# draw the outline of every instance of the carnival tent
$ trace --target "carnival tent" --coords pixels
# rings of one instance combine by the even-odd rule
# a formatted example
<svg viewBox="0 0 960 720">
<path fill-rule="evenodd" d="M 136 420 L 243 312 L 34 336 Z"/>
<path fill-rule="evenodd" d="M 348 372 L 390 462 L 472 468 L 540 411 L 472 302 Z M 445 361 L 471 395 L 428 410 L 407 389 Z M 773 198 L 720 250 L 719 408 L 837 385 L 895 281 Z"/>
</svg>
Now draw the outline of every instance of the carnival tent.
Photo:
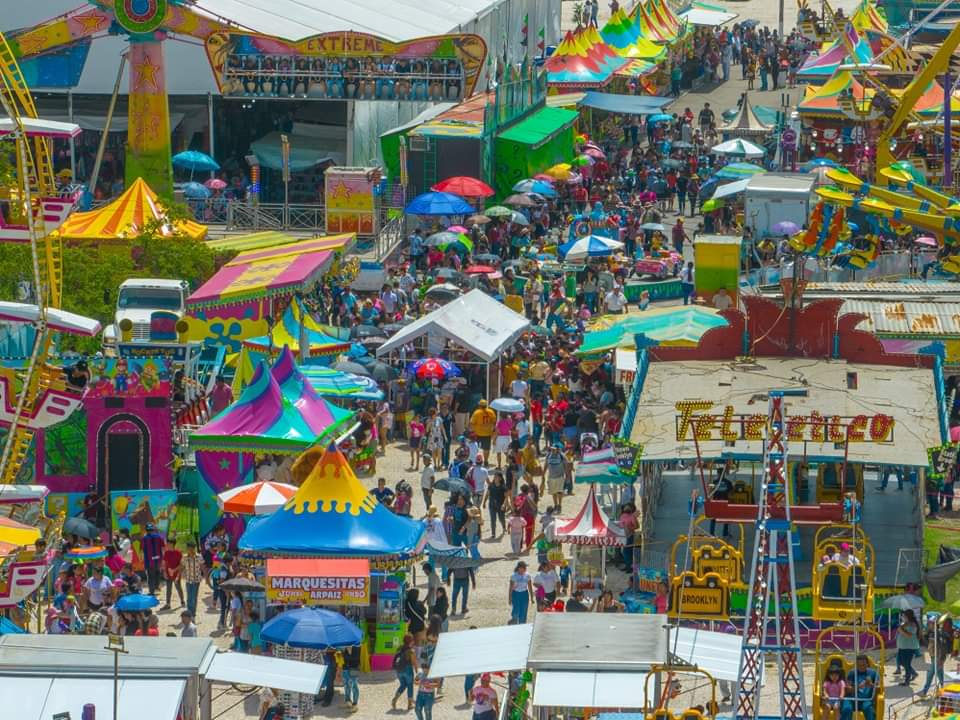
<svg viewBox="0 0 960 720">
<path fill-rule="evenodd" d="M 618 9 L 611 17 L 599 34 L 605 43 L 611 47 L 618 54 L 624 57 L 641 59 L 652 62 L 661 59 L 667 52 L 667 48 L 640 34 L 640 28 L 627 15 L 622 9 Z"/>
<path fill-rule="evenodd" d="M 766 124 L 760 121 L 749 100 L 748 95 L 744 93 L 739 111 L 729 122 L 720 127 L 720 131 L 723 137 L 727 139 L 742 137 L 752 137 L 765 136 L 772 130 L 772 126 Z"/>
<path fill-rule="evenodd" d="M 160 199 L 141 178 L 137 178 L 123 194 L 112 202 L 100 208 L 86 212 L 71 214 L 56 233 L 65 241 L 100 241 L 123 240 L 134 237 L 143 230 L 148 223 L 167 220 L 168 215 Z M 166 223 L 160 227 L 160 235 L 167 237 L 180 235 L 200 240 L 206 237 L 208 227 L 185 219 L 172 224 Z"/>
<path fill-rule="evenodd" d="M 253 520 L 239 540 L 239 548 L 244 551 L 268 554 L 320 557 L 365 557 L 375 560 L 407 559 L 420 553 L 425 543 L 425 527 L 423 523 L 395 514 L 378 502 L 357 479 L 347 460 L 332 443 L 324 453 L 292 499 L 280 510 L 259 520 Z"/>
<path fill-rule="evenodd" d="M 843 115 L 843 111 L 840 105 L 841 98 L 848 97 L 855 103 L 868 108 L 874 94 L 873 88 L 866 88 L 854 78 L 849 71 L 838 70 L 826 83 L 819 87 L 807 87 L 805 96 L 798 106 L 798 113 L 802 116 L 834 117 Z"/>
<path fill-rule="evenodd" d="M 587 29 L 580 28 L 575 32 L 569 32 L 553 54 L 544 63 L 549 84 L 567 89 L 601 88 L 608 84 L 614 72 L 627 64 L 628 60 L 620 56 L 596 34 L 599 42 L 593 42 Z"/>
<path fill-rule="evenodd" d="M 645 115 L 656 114 L 662 111 L 663 106 L 669 104 L 674 99 L 667 97 L 625 95 L 592 91 L 587 91 L 577 104 L 581 107 L 587 107 L 624 114 L 634 114 Z"/>
<path fill-rule="evenodd" d="M 293 244 L 287 244 L 269 248 L 242 252 L 225 265 L 187 299 L 187 306 L 192 309 L 240 303 L 253 299 L 288 295 L 296 291 L 307 291 L 332 265 L 338 252 L 355 239 L 353 233 L 322 237 Z"/>
<path fill-rule="evenodd" d="M 867 65 L 871 62 L 873 55 L 870 45 L 857 31 L 852 25 L 848 25 L 844 33 L 831 44 L 825 44 L 818 55 L 809 57 L 806 61 L 797 71 L 797 76 L 802 80 L 825 79 L 831 77 L 838 69 L 840 65 L 850 63 Z"/>
<path fill-rule="evenodd" d="M 558 518 L 555 522 L 555 537 L 559 542 L 582 545 L 622 546 L 626 544 L 626 535 L 623 529 L 619 525 L 612 523 L 597 501 L 594 484 L 590 486 L 588 494 L 582 507 L 577 515 L 571 519 Z"/>
<path fill-rule="evenodd" d="M 634 315 L 630 315 L 606 328 L 593 330 L 586 333 L 577 354 L 583 356 L 605 353 L 616 348 L 635 347 L 635 336 L 640 334 L 660 345 L 671 346 L 695 346 L 706 331 L 727 324 L 714 308 L 694 306 L 676 307 L 651 309 Z"/>
<path fill-rule="evenodd" d="M 282 354 L 272 370 L 262 361 L 257 367 L 249 385 L 243 390 L 238 400 L 192 434 L 189 442 L 193 450 L 232 450 L 269 453 L 298 453 L 327 438 L 353 416 L 353 412 L 328 403 L 319 396 L 299 372 L 289 352 Z"/>
<path fill-rule="evenodd" d="M 489 363 L 495 359 L 519 337 L 531 325 L 527 319 L 478 289 L 474 289 L 403 328 L 377 349 L 377 356 L 383 356 L 423 336 L 441 337 L 452 341 Z"/>
<path fill-rule="evenodd" d="M 247 339 L 242 342 L 244 347 L 263 353 L 278 354 L 282 348 L 288 348 L 299 357 L 313 357 L 337 355 L 350 349 L 350 340 L 331 336 L 309 313 L 304 311 L 299 300 L 294 298 L 282 315 L 280 321 L 271 328 L 269 335 Z M 302 352 L 301 345 L 303 340 L 306 352 Z"/>
</svg>

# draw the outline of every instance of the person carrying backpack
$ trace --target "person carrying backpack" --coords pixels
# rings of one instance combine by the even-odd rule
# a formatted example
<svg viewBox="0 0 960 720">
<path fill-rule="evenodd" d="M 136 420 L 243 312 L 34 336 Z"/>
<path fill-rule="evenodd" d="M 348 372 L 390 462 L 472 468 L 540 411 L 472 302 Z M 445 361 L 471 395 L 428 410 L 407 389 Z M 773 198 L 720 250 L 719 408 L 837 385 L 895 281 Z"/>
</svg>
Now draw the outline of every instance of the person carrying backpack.
<svg viewBox="0 0 960 720">
<path fill-rule="evenodd" d="M 399 685 L 391 702 L 391 708 L 396 711 L 396 703 L 405 691 L 407 695 L 407 711 L 413 710 L 414 686 L 414 671 L 416 664 L 416 659 L 414 641 L 414 636 L 408 633 L 404 637 L 402 646 L 393 657 L 392 668 L 396 672 Z"/>
</svg>

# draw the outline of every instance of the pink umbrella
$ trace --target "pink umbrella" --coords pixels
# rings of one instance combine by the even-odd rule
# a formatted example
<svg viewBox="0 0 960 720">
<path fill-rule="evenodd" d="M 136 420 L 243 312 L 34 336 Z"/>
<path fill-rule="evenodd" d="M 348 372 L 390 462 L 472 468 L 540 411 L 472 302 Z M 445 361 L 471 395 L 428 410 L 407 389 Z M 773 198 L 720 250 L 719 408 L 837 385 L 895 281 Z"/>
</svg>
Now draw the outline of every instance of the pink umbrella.
<svg viewBox="0 0 960 720">
<path fill-rule="evenodd" d="M 597 159 L 605 159 L 606 157 L 602 150 L 598 148 L 594 147 L 587 147 L 583 152 L 588 156 Z"/>
<path fill-rule="evenodd" d="M 553 183 L 557 181 L 557 179 L 549 175 L 541 173 L 534 176 L 534 180 L 540 180 L 546 182 Z"/>
<path fill-rule="evenodd" d="M 215 190 L 221 190 L 227 187 L 227 183 L 223 180 L 218 178 L 212 178 L 207 180 L 204 184 L 208 189 Z"/>
<path fill-rule="evenodd" d="M 455 225 L 447 228 L 447 231 L 451 232 L 467 234 L 469 231 L 468 229 L 460 225 Z"/>
<path fill-rule="evenodd" d="M 915 239 L 914 243 L 918 245 L 922 245 L 932 247 L 937 247 L 938 245 L 937 241 L 934 237 L 928 236 L 922 236 Z"/>
</svg>

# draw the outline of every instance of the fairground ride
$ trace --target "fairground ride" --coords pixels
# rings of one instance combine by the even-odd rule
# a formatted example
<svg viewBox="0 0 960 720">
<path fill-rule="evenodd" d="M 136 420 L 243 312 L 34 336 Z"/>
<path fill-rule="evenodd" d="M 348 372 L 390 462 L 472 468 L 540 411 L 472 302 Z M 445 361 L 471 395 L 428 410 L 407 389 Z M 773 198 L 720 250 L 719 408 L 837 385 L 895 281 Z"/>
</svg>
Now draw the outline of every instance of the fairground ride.
<svg viewBox="0 0 960 720">
<path fill-rule="evenodd" d="M 69 126 L 39 120 L 28 86 L 5 37 L 0 32 L 0 102 L 9 119 L 3 127 L 7 139 L 12 142 L 16 160 L 16 181 L 9 189 L 8 219 L 0 223 L 0 242 L 30 243 L 34 294 L 37 311 L 32 323 L 36 330 L 31 354 L 23 372 L 0 374 L 0 423 L 8 427 L 0 460 L 0 484 L 12 484 L 28 456 L 34 432 L 64 419 L 78 406 L 82 391 L 67 386 L 61 369 L 48 364 L 51 342 L 48 312 L 60 306 L 62 290 L 62 245 L 55 231 L 74 207 L 74 199 L 58 197 L 53 172 L 50 138 L 60 132 L 72 133 Z"/>
</svg>

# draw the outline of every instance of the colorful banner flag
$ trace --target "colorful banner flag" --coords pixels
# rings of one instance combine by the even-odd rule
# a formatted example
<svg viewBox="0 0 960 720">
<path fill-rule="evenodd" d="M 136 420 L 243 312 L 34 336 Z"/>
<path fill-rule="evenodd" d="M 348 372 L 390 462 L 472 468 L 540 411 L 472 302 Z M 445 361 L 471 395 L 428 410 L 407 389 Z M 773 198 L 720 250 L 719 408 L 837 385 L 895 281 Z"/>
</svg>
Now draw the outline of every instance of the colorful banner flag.
<svg viewBox="0 0 960 720">
<path fill-rule="evenodd" d="M 538 53 L 542 56 L 545 52 L 545 27 L 540 27 L 538 34 L 538 42 L 536 46 Z"/>
<path fill-rule="evenodd" d="M 529 27 L 529 15 L 525 13 L 523 20 L 521 31 L 521 46 L 527 47 L 528 43 Z"/>
</svg>

